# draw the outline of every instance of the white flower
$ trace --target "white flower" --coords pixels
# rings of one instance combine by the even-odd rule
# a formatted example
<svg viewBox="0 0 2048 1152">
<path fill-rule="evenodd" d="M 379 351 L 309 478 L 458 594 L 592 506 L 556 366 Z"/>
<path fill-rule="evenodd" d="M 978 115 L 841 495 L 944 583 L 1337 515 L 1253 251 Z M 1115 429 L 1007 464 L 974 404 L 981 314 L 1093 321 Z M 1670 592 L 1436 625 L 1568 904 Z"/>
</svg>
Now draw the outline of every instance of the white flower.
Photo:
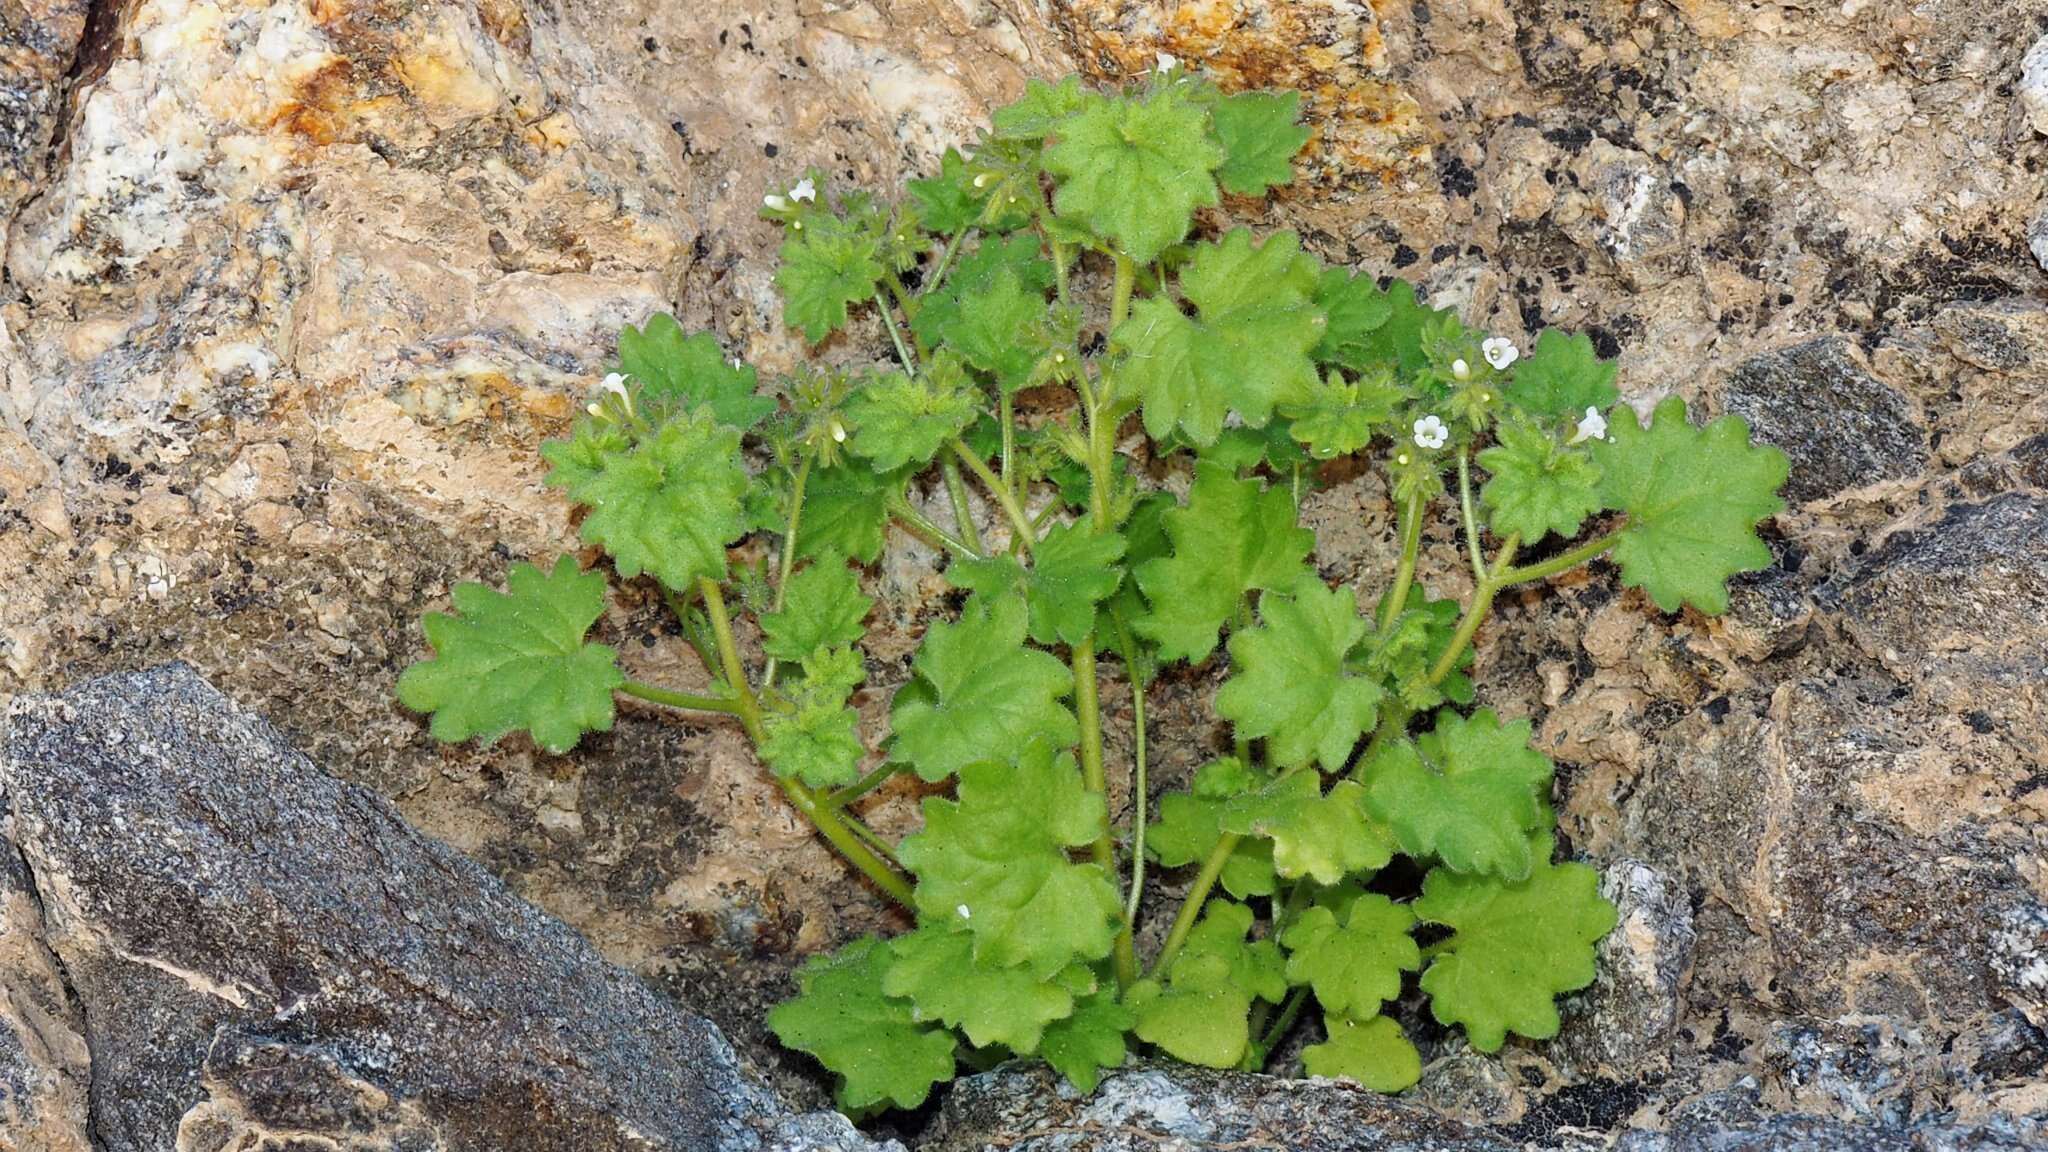
<svg viewBox="0 0 2048 1152">
<path fill-rule="evenodd" d="M 622 402 L 631 400 L 626 384 L 628 377 L 621 373 L 614 372 L 607 375 L 600 384 L 600 390 L 618 396 Z"/>
<path fill-rule="evenodd" d="M 834 415 L 829 422 L 829 433 L 835 443 L 844 443 L 847 438 L 847 430 L 838 417 Z"/>
<path fill-rule="evenodd" d="M 967 904 L 963 903 L 957 906 L 956 910 L 961 919 L 966 920 L 971 918 L 971 910 Z"/>
<path fill-rule="evenodd" d="M 1590 406 L 1586 408 L 1584 417 L 1579 421 L 1574 435 L 1568 440 L 1568 444 L 1575 444 L 1591 439 L 1605 439 L 1608 428 L 1607 422 L 1595 407 Z"/>
<path fill-rule="evenodd" d="M 1512 341 L 1501 337 L 1489 337 L 1483 341 L 1481 347 L 1484 358 L 1496 370 L 1505 370 L 1519 358 L 1519 350 Z"/>
<path fill-rule="evenodd" d="M 797 183 L 789 192 L 789 200 L 803 202 L 815 202 L 816 196 L 815 184 L 812 178 L 806 177 Z"/>
<path fill-rule="evenodd" d="M 1414 442 L 1420 447 L 1433 450 L 1443 447 L 1447 440 L 1448 430 L 1440 418 L 1434 415 L 1428 415 L 1413 422 Z"/>
<path fill-rule="evenodd" d="M 1166 73 L 1178 66 L 1179 62 L 1175 56 L 1169 53 L 1162 51 L 1157 53 L 1155 72 Z"/>
<path fill-rule="evenodd" d="M 1460 381 L 1470 380 L 1471 370 L 1467 361 L 1462 358 L 1453 360 L 1451 367 L 1453 376 Z"/>
<path fill-rule="evenodd" d="M 788 202 L 782 195 L 770 194 L 763 197 L 764 206 L 775 211 L 781 211 L 787 208 Z"/>
</svg>

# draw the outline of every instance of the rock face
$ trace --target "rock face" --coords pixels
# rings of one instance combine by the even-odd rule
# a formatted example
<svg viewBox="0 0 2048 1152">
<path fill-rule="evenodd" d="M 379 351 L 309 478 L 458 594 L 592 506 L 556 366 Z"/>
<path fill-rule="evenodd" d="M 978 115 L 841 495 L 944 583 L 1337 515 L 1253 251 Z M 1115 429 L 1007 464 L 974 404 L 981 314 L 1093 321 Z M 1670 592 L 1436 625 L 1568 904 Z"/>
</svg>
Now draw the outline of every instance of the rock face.
<svg viewBox="0 0 2048 1152">
<path fill-rule="evenodd" d="M 1560 768 L 1557 807 L 1572 851 L 1600 865 L 1626 916 L 1557 1042 L 1478 1055 L 1415 1019 L 1431 1068 L 1418 1097 L 1497 1127 L 1562 1117 L 1589 1128 L 1712 1123 L 1746 1083 L 1757 1105 L 1858 1123 L 2041 1110 L 2048 835 L 2042 507 L 2048 496 L 2048 50 L 2040 0 L 1739 4 L 1721 0 L 1255 0 L 1181 5 L 1145 0 L 850 0 L 797 4 L 656 0 L 8 0 L 0 20 L 0 697 L 178 657 L 277 722 L 297 745 L 583 933 L 604 955 L 712 1016 L 781 1089 L 820 1100 L 813 1069 L 780 1053 L 760 1022 L 801 956 L 893 921 L 788 812 L 730 729 L 673 724 L 637 708 L 566 759 L 520 744 L 442 749 L 390 699 L 397 672 L 422 651 L 415 620 L 458 580 L 500 578 L 508 562 L 575 546 L 565 507 L 539 483 L 538 442 L 558 433 L 609 362 L 618 325 L 664 307 L 773 374 L 805 353 L 780 322 L 759 198 L 812 168 L 880 190 L 927 169 L 1032 76 L 1132 77 L 1166 51 L 1234 86 L 1296 86 L 1318 132 L 1298 183 L 1265 208 L 1235 202 L 1210 222 L 1293 228 L 1327 261 L 1414 282 L 1426 297 L 1524 345 L 1546 325 L 1588 330 L 1638 405 L 1675 392 L 1706 412 L 1739 411 L 1796 458 L 1791 509 L 1769 527 L 1776 565 L 1739 583 L 1728 617 L 1664 616 L 1599 570 L 1505 602 L 1481 638 L 1479 681 L 1504 714 L 1530 717 Z M 84 1105 L 75 1037 L 106 1026 L 25 993 L 0 1011 L 0 1069 L 12 1108 L 64 1123 Z M 1384 495 L 1371 471 L 1334 474 L 1306 500 L 1331 577 L 1385 564 L 1394 548 Z M 626 590 L 599 625 L 639 677 L 691 686 L 696 674 L 653 597 Z M 913 574 L 888 571 L 877 664 L 898 665 L 932 609 Z M 289 1035 L 221 1045 L 191 1083 L 253 1084 Z M 1155 724 L 1155 784 L 1177 788 L 1213 732 Z M 1465 588 L 1454 523 L 1429 524 L 1420 578 L 1439 596 Z M 867 814 L 891 835 L 915 826 L 915 792 L 886 789 Z M 31 947 L 0 957 L 13 987 L 34 988 L 53 963 Z M 862 361 L 884 341 L 878 328 L 828 344 L 826 360 Z M 359 1064 L 293 1063 L 320 1082 L 375 1081 Z M 1194 681 L 1161 684 L 1153 716 L 1207 693 Z"/>
<path fill-rule="evenodd" d="M 59 697 L 18 700 L 0 742 L 0 781 L 12 806 L 7 931 L 0 941 L 13 1050 L 40 1041 L 43 1075 L 9 1075 L 0 1147 L 207 1152 L 277 1146 L 428 1152 L 517 1148 L 569 1152 L 872 1148 L 839 1116 L 791 1116 L 744 1073 L 720 1032 L 607 963 L 569 929 L 513 897 L 473 863 L 410 830 L 382 799 L 322 774 L 263 721 L 239 711 L 185 665 L 94 680 Z M 62 968 L 19 963 L 40 938 Z M 75 1106 L 76 1090 L 90 1079 L 90 1117 Z"/>
<path fill-rule="evenodd" d="M 1213 1152 L 1252 1148 L 1312 1152 L 1588 1152 L 1610 1148 L 1635 1152 L 2018 1152 L 2048 1138 L 2048 1122 L 1997 1118 L 1975 1124 L 1934 1119 L 1891 1126 L 1854 1125 L 1803 1115 L 1771 1115 L 1749 1092 L 1731 1091 L 1701 1101 L 1662 1131 L 1591 1132 L 1553 1118 L 1498 1129 L 1467 1124 L 1343 1084 L 1218 1074 L 1181 1068 L 1135 1068 L 1107 1077 L 1093 1097 L 1078 1098 L 1044 1074 L 1005 1069 L 979 1076 L 955 1088 L 921 1152 Z"/>
</svg>

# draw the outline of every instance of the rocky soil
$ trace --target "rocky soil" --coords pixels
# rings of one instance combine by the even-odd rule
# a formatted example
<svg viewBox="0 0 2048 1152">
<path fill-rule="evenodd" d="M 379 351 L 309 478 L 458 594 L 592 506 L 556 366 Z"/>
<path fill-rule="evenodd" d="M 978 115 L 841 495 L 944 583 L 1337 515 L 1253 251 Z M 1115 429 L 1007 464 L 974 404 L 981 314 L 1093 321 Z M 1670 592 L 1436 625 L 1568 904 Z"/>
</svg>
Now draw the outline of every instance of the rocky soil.
<svg viewBox="0 0 2048 1152">
<path fill-rule="evenodd" d="M 2048 1109 L 2048 279 L 2033 253 L 2048 255 L 2048 0 L 1725 4 L 1722 0 L 1040 0 L 461 0 L 6 0 L 0 11 L 0 697 L 182 657 L 335 774 L 373 791 L 627 967 L 709 1014 L 797 1101 L 819 1100 L 809 1069 L 778 1054 L 759 1022 L 798 959 L 888 917 L 786 813 L 731 733 L 632 713 L 573 757 L 437 746 L 390 700 L 391 681 L 421 649 L 414 619 L 460 579 L 496 578 L 509 560 L 574 546 L 564 507 L 540 485 L 537 452 L 605 368 L 619 324 L 668 308 L 772 373 L 803 351 L 780 325 L 758 197 L 811 165 L 874 187 L 917 173 L 1035 74 L 1129 75 L 1167 50 L 1233 84 L 1301 87 L 1318 131 L 1302 181 L 1273 206 L 1228 206 L 1256 226 L 1298 228 L 1324 258 L 1407 279 L 1494 331 L 1525 339 L 1547 324 L 1589 329 L 1640 403 L 1671 393 L 1747 418 L 1794 457 L 1793 507 L 1770 530 L 1778 564 L 1742 585 L 1728 618 L 1666 617 L 1597 570 L 1511 603 L 1484 635 L 1478 675 L 1506 712 L 1531 716 L 1560 768 L 1559 814 L 1573 850 L 1602 866 L 1625 919 L 1559 1042 L 1483 1057 L 1436 1037 L 1415 1104 L 1532 1139 L 1562 1130 L 1681 1132 L 1728 1107 L 1893 1126 L 1994 1125 Z M 1378 482 L 1344 474 L 1308 501 L 1327 575 L 1384 562 L 1392 543 Z M 639 671 L 687 685 L 694 674 L 652 600 L 625 596 L 602 625 Z M 924 568 L 891 568 L 883 657 L 915 639 Z M 1430 528 L 1428 582 L 1442 595 L 1463 590 L 1449 523 Z M 875 818 L 898 829 L 914 815 L 906 795 L 883 794 Z M 89 1053 L 68 1041 L 48 1051 L 54 1085 Z M 1204 690 L 1190 682 L 1159 688 L 1162 717 Z M 24 917 L 23 885 L 0 883 L 0 918 Z M 36 1002 L 60 1011 L 65 982 L 51 969 Z M 1186 736 L 1161 753 L 1182 770 L 1201 754 Z M 826 354 L 868 356 L 859 333 Z"/>
</svg>

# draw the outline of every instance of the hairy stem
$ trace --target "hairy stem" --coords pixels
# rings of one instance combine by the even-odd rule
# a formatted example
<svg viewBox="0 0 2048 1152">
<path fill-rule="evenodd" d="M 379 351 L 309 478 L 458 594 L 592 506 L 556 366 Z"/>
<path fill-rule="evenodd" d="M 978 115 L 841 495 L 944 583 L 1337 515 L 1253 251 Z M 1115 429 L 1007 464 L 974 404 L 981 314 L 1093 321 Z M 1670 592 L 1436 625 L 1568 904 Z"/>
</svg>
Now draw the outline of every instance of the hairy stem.
<svg viewBox="0 0 2048 1152">
<path fill-rule="evenodd" d="M 1001 434 L 1001 479 L 1005 489 L 1014 494 L 1019 488 L 1015 463 L 1015 417 L 1013 399 L 1008 389 L 1000 389 L 999 418 Z"/>
<path fill-rule="evenodd" d="M 949 458 L 943 458 L 940 463 L 942 476 L 955 517 L 956 524 L 960 535 L 976 552 L 981 552 L 984 546 L 964 481 L 955 462 Z"/>
<path fill-rule="evenodd" d="M 843 808 L 867 795 L 884 784 L 902 770 L 902 766 L 894 763 L 884 763 L 864 776 L 855 783 L 836 790 L 823 797 L 821 803 L 833 808 Z"/>
<path fill-rule="evenodd" d="M 939 259 L 932 272 L 920 287 L 919 296 L 927 295 L 936 291 L 949 271 L 953 259 L 959 246 L 969 229 L 964 226 L 954 232 L 945 245 Z"/>
<path fill-rule="evenodd" d="M 1404 609 L 1413 580 L 1419 551 L 1423 500 L 1417 493 L 1403 503 L 1399 517 L 1402 534 L 1402 549 L 1398 563 L 1394 582 L 1381 611 L 1380 628 L 1383 633 L 1391 629 L 1394 621 Z"/>
<path fill-rule="evenodd" d="M 1032 523 L 1013 491 L 963 442 L 956 438 L 951 445 L 957 458 L 973 472 L 996 501 L 1009 521 L 1018 544 L 1022 551 L 1028 554 L 1035 539 L 1032 530 Z"/>
<path fill-rule="evenodd" d="M 979 548 L 949 533 L 911 506 L 898 494 L 890 499 L 887 506 L 890 515 L 909 531 L 933 546 L 970 559 L 983 559 Z"/>
<path fill-rule="evenodd" d="M 806 484 L 813 460 L 806 454 L 794 474 L 790 496 L 788 529 L 784 536 L 778 566 L 778 573 L 772 608 L 777 613 L 784 608 L 786 592 L 794 561 Z M 770 656 L 765 663 L 761 684 L 764 691 L 773 686 L 778 666 L 777 658 Z"/>
<path fill-rule="evenodd" d="M 1491 572 L 1480 581 L 1448 645 L 1430 671 L 1429 684 L 1440 684 L 1455 667 L 1458 659 L 1472 642 L 1478 629 L 1489 614 L 1495 598 L 1504 585 L 1501 576 L 1508 571 L 1519 544 L 1519 535 L 1511 535 L 1501 548 Z"/>
<path fill-rule="evenodd" d="M 1169 969 L 1195 924 L 1212 889 L 1242 837 L 1236 834 L 1225 833 L 1204 861 L 1186 896 L 1163 944 L 1148 973 L 1149 977 L 1162 977 Z"/>
<path fill-rule="evenodd" d="M 1306 1003 L 1309 987 L 1303 986 L 1291 991 L 1271 1026 L 1247 1054 L 1251 1059 L 1245 1070 L 1256 1072 L 1262 1071 L 1272 1050 L 1293 1027 Z"/>
<path fill-rule="evenodd" d="M 1486 567 L 1479 539 L 1479 530 L 1473 502 L 1470 472 L 1470 449 L 1460 449 L 1457 463 L 1460 500 L 1460 509 L 1464 535 L 1475 581 L 1483 581 L 1486 576 Z"/>
<path fill-rule="evenodd" d="M 1107 793 L 1094 638 L 1092 634 L 1072 650 L 1076 711 L 1081 733 L 1080 759 L 1084 786 L 1095 795 L 1105 797 Z M 1136 978 L 1133 926 L 1127 916 L 1116 941 L 1114 953 L 1117 978 L 1120 986 L 1126 986 Z M 1092 858 L 1114 885 L 1118 879 L 1111 828 L 1106 820 L 1103 831 L 1091 846 Z"/>
<path fill-rule="evenodd" d="M 736 716 L 740 714 L 738 703 L 731 698 L 697 695 L 675 691 L 638 681 L 629 680 L 618 688 L 624 695 L 674 708 Z"/>
<path fill-rule="evenodd" d="M 1110 328 L 1112 332 L 1128 318 L 1130 304 L 1135 285 L 1135 266 L 1129 258 L 1119 253 L 1114 255 L 1114 274 Z"/>
<path fill-rule="evenodd" d="M 1149 795 L 1147 769 L 1146 683 L 1139 670 L 1135 643 L 1113 608 L 1112 617 L 1118 631 L 1120 648 L 1131 690 L 1134 719 L 1134 747 L 1132 849 L 1131 877 L 1125 912 L 1126 923 L 1134 932 L 1144 885 Z"/>
<path fill-rule="evenodd" d="M 1620 532 L 1615 532 L 1595 539 L 1545 560 L 1507 569 L 1496 576 L 1496 582 L 1503 588 L 1556 575 L 1589 562 L 1614 548 L 1620 542 Z"/>
<path fill-rule="evenodd" d="M 874 300 L 883 318 L 890 337 L 901 364 L 907 372 L 914 374 L 918 371 L 917 361 L 906 344 L 892 308 L 887 298 L 878 290 L 874 296 Z"/>
</svg>

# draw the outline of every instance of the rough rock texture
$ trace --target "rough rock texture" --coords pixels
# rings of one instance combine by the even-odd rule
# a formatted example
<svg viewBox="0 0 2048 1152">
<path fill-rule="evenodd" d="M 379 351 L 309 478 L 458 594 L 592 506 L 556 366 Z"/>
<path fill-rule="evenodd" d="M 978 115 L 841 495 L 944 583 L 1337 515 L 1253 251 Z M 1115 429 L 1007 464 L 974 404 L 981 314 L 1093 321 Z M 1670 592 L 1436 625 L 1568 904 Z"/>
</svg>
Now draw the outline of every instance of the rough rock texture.
<svg viewBox="0 0 2048 1152">
<path fill-rule="evenodd" d="M 518 744 L 444 750 L 390 701 L 391 681 L 421 649 L 414 620 L 452 585 L 574 540 L 535 454 L 605 367 L 618 323 L 666 306 L 773 372 L 801 351 L 779 322 L 758 198 L 809 166 L 876 187 L 923 169 L 1033 75 L 1128 76 L 1167 51 L 1232 83 L 1299 86 L 1320 136 L 1276 206 L 1226 205 L 1255 227 L 1295 226 L 1325 259 L 1408 280 L 1475 323 L 1524 340 L 1548 324 L 1588 329 L 1638 404 L 1675 392 L 1710 411 L 1741 410 L 1798 459 L 1793 507 L 1770 528 L 1777 565 L 1741 583 L 1728 618 L 1664 617 L 1601 570 L 1517 595 L 1483 634 L 1479 677 L 1505 711 L 1532 717 L 1561 770 L 1557 805 L 1569 843 L 1635 904 L 1559 1044 L 1473 1054 L 1404 1006 L 1433 1065 L 1418 1096 L 1481 1121 L 1575 1114 L 1599 1125 L 1675 1123 L 1691 1102 L 1749 1083 L 1761 1103 L 1844 1119 L 2040 1111 L 2048 956 L 2048 724 L 2040 512 L 2048 487 L 2048 275 L 2034 257 L 2048 166 L 2048 2 L 2034 0 L 1800 4 L 1686 0 L 816 0 L 775 4 L 719 0 L 128 0 L 0 3 L 0 695 L 180 656 L 277 720 L 297 743 L 583 932 L 608 956 L 708 1011 L 786 1088 L 818 1098 L 806 1064 L 781 1057 L 759 1023 L 799 955 L 887 922 L 889 914 L 792 820 L 728 728 L 684 728 L 635 709 L 568 759 Z M 1382 568 L 1394 549 L 1384 491 L 1370 470 L 1341 469 L 1306 501 L 1327 576 Z M 651 598 L 629 590 L 601 624 L 641 676 L 690 685 L 696 675 Z M 1212 687 L 1196 676 L 1156 688 L 1155 781 L 1177 787 L 1216 735 L 1179 721 Z M 896 665 L 927 618 L 928 565 L 887 566 L 876 665 Z M 1429 526 L 1423 579 L 1440 596 L 1467 590 L 1449 520 Z M 891 833 L 914 823 L 913 792 L 892 787 L 867 812 Z M 869 356 L 873 331 L 833 342 L 828 358 Z M 1118 703 L 1111 758 L 1129 745 Z"/>
<path fill-rule="evenodd" d="M 1745 1090 L 1729 1091 L 1701 1100 L 1662 1130 L 1627 1129 L 1614 1134 L 1585 1129 L 1555 1118 L 1500 1128 L 1469 1124 L 1341 1083 L 1223 1075 L 1199 1070 L 1139 1067 L 1107 1077 L 1094 1095 L 1081 1099 L 1044 1073 L 1000 1068 L 956 1087 L 920 1152 L 1221 1152 L 1248 1149 L 1284 1149 L 1294 1152 L 1582 1152 L 1611 1148 L 1626 1152 L 2001 1152 L 2038 1147 L 2048 1136 L 2048 1122 L 1998 1116 L 1977 1123 L 1940 1119 L 1884 1126 L 1843 1123 L 1809 1115 L 1773 1114 Z"/>
<path fill-rule="evenodd" d="M 872 1149 L 840 1116 L 790 1116 L 747 1075 L 714 1025 L 683 1012 L 603 959 L 569 928 L 520 901 L 470 861 L 408 828 L 385 800 L 323 774 L 262 720 L 240 711 L 187 666 L 92 680 L 60 696 L 17 700 L 0 735 L 0 782 L 11 805 L 6 958 L 44 939 L 57 964 L 0 967 L 14 1038 L 42 1045 L 56 1062 L 52 1077 L 8 1076 L 7 1137 L 19 1148 L 159 1152 L 227 1152 L 261 1147 L 426 1152 L 826 1149 Z M 90 1117 L 83 1129 L 72 1098 L 89 1048 Z"/>
</svg>

